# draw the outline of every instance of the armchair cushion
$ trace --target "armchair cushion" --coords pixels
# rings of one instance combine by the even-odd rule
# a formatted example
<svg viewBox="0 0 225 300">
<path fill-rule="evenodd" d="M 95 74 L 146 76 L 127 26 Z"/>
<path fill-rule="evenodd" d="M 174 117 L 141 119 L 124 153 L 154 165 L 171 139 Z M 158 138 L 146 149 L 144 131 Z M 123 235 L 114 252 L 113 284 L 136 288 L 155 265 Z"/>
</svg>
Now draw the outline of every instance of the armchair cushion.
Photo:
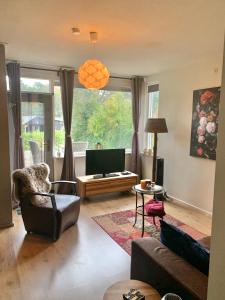
<svg viewBox="0 0 225 300">
<path fill-rule="evenodd" d="M 48 193 L 51 189 L 51 184 L 49 180 L 49 176 L 50 170 L 48 165 L 44 163 L 40 163 L 29 167 L 17 170 L 14 171 L 12 175 L 13 176 L 13 180 L 18 182 L 17 186 L 16 193 L 17 198 L 23 197 L 29 194 L 31 194 L 37 192 Z M 35 196 L 31 196 L 31 203 L 36 206 L 45 206 L 48 202 L 51 203 L 50 198 L 48 197 L 36 195 Z"/>
</svg>

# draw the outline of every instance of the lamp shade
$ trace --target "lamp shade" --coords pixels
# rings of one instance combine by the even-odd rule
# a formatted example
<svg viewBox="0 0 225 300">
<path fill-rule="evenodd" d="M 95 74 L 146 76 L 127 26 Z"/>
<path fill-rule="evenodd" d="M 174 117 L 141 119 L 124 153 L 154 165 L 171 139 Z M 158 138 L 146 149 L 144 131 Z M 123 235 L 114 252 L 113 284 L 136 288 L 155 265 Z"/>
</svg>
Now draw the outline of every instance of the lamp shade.
<svg viewBox="0 0 225 300">
<path fill-rule="evenodd" d="M 165 118 L 149 118 L 147 121 L 145 129 L 145 132 L 160 133 L 167 133 L 168 131 Z"/>
<path fill-rule="evenodd" d="M 98 89 L 102 88 L 108 83 L 109 77 L 110 75 L 108 70 L 105 65 L 103 65 L 100 61 L 96 60 L 92 59 L 94 60 L 89 60 L 85 61 L 85 63 L 80 66 L 78 72 L 78 76 L 79 82 L 87 88 L 90 89 Z"/>
</svg>

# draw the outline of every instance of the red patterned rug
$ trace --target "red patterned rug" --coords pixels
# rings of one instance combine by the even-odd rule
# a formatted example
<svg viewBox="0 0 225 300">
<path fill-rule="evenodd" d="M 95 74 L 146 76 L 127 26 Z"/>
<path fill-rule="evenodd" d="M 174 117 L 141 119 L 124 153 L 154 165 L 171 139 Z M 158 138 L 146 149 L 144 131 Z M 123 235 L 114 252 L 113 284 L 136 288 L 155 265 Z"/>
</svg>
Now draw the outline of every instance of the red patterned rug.
<svg viewBox="0 0 225 300">
<path fill-rule="evenodd" d="M 142 219 L 140 215 L 137 218 L 137 222 L 134 228 L 133 226 L 134 220 L 134 210 L 127 210 L 109 214 L 93 217 L 93 220 L 118 244 L 130 255 L 131 253 L 131 241 L 141 237 Z M 199 239 L 206 236 L 206 235 L 198 231 L 178 220 L 167 214 L 167 215 L 163 218 L 173 224 L 190 235 L 195 239 Z M 154 237 L 160 240 L 160 225 L 159 220 L 160 219 L 156 218 L 156 227 L 153 223 L 151 217 L 145 217 L 145 230 L 144 237 Z"/>
</svg>

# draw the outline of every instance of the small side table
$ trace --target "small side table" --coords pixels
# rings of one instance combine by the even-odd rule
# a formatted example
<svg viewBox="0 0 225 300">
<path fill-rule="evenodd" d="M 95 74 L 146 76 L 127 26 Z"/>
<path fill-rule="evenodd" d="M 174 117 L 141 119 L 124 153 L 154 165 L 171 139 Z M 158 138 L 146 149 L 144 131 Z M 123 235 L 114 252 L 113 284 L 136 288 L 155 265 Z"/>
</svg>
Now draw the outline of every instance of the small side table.
<svg viewBox="0 0 225 300">
<path fill-rule="evenodd" d="M 106 290 L 105 294 L 104 295 L 103 300 L 116 300 L 123 299 L 123 294 L 128 292 L 129 290 L 133 288 L 138 290 L 145 296 L 145 300 L 159 300 L 162 298 L 161 297 L 157 291 L 152 287 L 148 284 L 141 281 L 135 280 L 126 280 L 124 281 L 120 281 L 114 284 Z"/>
<path fill-rule="evenodd" d="M 149 215 L 145 214 L 145 210 L 144 205 L 145 205 L 144 196 L 145 194 L 149 195 L 153 195 L 154 196 L 163 192 L 164 192 L 164 188 L 162 186 L 156 185 L 150 189 L 142 189 L 140 184 L 133 186 L 133 189 L 136 193 L 136 202 L 135 219 L 134 226 L 135 226 L 137 219 L 137 214 L 143 215 L 142 216 L 142 238 L 144 234 L 144 217 Z M 140 205 L 138 205 L 138 194 L 140 194 L 142 198 L 142 204 Z M 142 210 L 140 213 L 138 210 L 138 208 L 141 208 Z"/>
</svg>

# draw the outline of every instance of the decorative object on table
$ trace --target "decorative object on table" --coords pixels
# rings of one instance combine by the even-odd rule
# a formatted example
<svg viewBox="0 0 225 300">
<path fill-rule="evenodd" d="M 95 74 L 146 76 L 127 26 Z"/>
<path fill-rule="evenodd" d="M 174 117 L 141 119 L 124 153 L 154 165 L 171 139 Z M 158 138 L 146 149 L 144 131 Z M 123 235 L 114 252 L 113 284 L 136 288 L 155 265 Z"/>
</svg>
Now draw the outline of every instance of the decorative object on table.
<svg viewBox="0 0 225 300">
<path fill-rule="evenodd" d="M 168 293 L 165 295 L 164 296 L 162 299 L 163 300 L 182 300 L 182 298 L 177 295 L 173 293 Z"/>
<path fill-rule="evenodd" d="M 151 180 L 149 179 L 144 179 L 140 181 L 141 187 L 143 189 L 145 189 L 149 187 L 150 184 L 151 186 Z"/>
<path fill-rule="evenodd" d="M 147 180 L 146 183 L 146 189 L 151 189 L 151 185 L 152 181 L 151 180 Z"/>
<path fill-rule="evenodd" d="M 141 218 L 137 218 L 137 222 L 135 227 L 133 227 L 135 216 L 135 210 L 126 210 L 98 216 L 92 218 L 112 239 L 130 255 L 131 253 L 131 241 L 140 238 L 142 233 L 142 222 Z M 163 219 L 173 224 L 177 227 L 181 229 L 193 237 L 193 238 L 198 240 L 207 236 L 179 220 L 167 214 Z M 155 219 L 156 227 L 153 223 L 152 217 L 145 217 L 144 237 L 153 237 L 160 240 L 160 223 L 158 218 Z"/>
<path fill-rule="evenodd" d="M 103 148 L 101 143 L 99 142 L 97 142 L 95 146 L 95 149 L 102 149 Z"/>
<path fill-rule="evenodd" d="M 158 133 L 167 133 L 168 131 L 166 123 L 166 120 L 163 118 L 151 118 L 147 120 L 147 121 L 145 129 L 145 132 L 149 132 L 154 133 L 154 139 L 153 156 L 153 160 L 152 177 L 152 181 L 156 182 L 156 172 L 157 172 L 156 168 L 157 150 L 157 142 L 158 136 L 157 138 Z"/>
<path fill-rule="evenodd" d="M 194 90 L 193 93 L 192 123 L 191 131 L 190 156 L 203 158 L 215 160 L 216 158 L 217 137 L 218 129 L 218 121 L 219 109 L 220 93 L 221 87 L 215 87 L 213 88 L 204 89 L 198 90 Z"/>
<path fill-rule="evenodd" d="M 112 300 L 133 299 L 159 300 L 162 298 L 161 297 L 157 290 L 147 283 L 143 282 L 143 281 L 131 279 L 132 280 L 127 280 L 119 281 L 108 287 L 104 294 L 103 299 L 104 300 Z M 146 298 L 140 298 L 133 295 L 132 296 L 134 297 L 130 298 L 124 298 L 123 295 L 129 294 L 130 289 L 131 290 L 138 291 Z"/>
<path fill-rule="evenodd" d="M 100 61 L 96 59 L 90 59 L 88 60 L 87 60 L 79 67 L 78 72 L 78 77 L 79 81 L 85 88 L 92 89 L 100 89 L 104 87 L 108 82 L 109 80 L 110 74 L 108 70 L 104 64 Z M 98 37 L 97 32 L 90 32 L 90 40 L 92 43 L 96 43 L 98 39 Z"/>
<path fill-rule="evenodd" d="M 143 189 L 147 188 L 146 187 L 146 180 L 141 180 L 140 182 L 142 190 Z"/>
<path fill-rule="evenodd" d="M 123 299 L 126 300 L 145 300 L 145 296 L 141 294 L 141 292 L 135 289 L 130 289 L 130 291 L 128 293 L 124 294 L 123 295 Z"/>
</svg>

